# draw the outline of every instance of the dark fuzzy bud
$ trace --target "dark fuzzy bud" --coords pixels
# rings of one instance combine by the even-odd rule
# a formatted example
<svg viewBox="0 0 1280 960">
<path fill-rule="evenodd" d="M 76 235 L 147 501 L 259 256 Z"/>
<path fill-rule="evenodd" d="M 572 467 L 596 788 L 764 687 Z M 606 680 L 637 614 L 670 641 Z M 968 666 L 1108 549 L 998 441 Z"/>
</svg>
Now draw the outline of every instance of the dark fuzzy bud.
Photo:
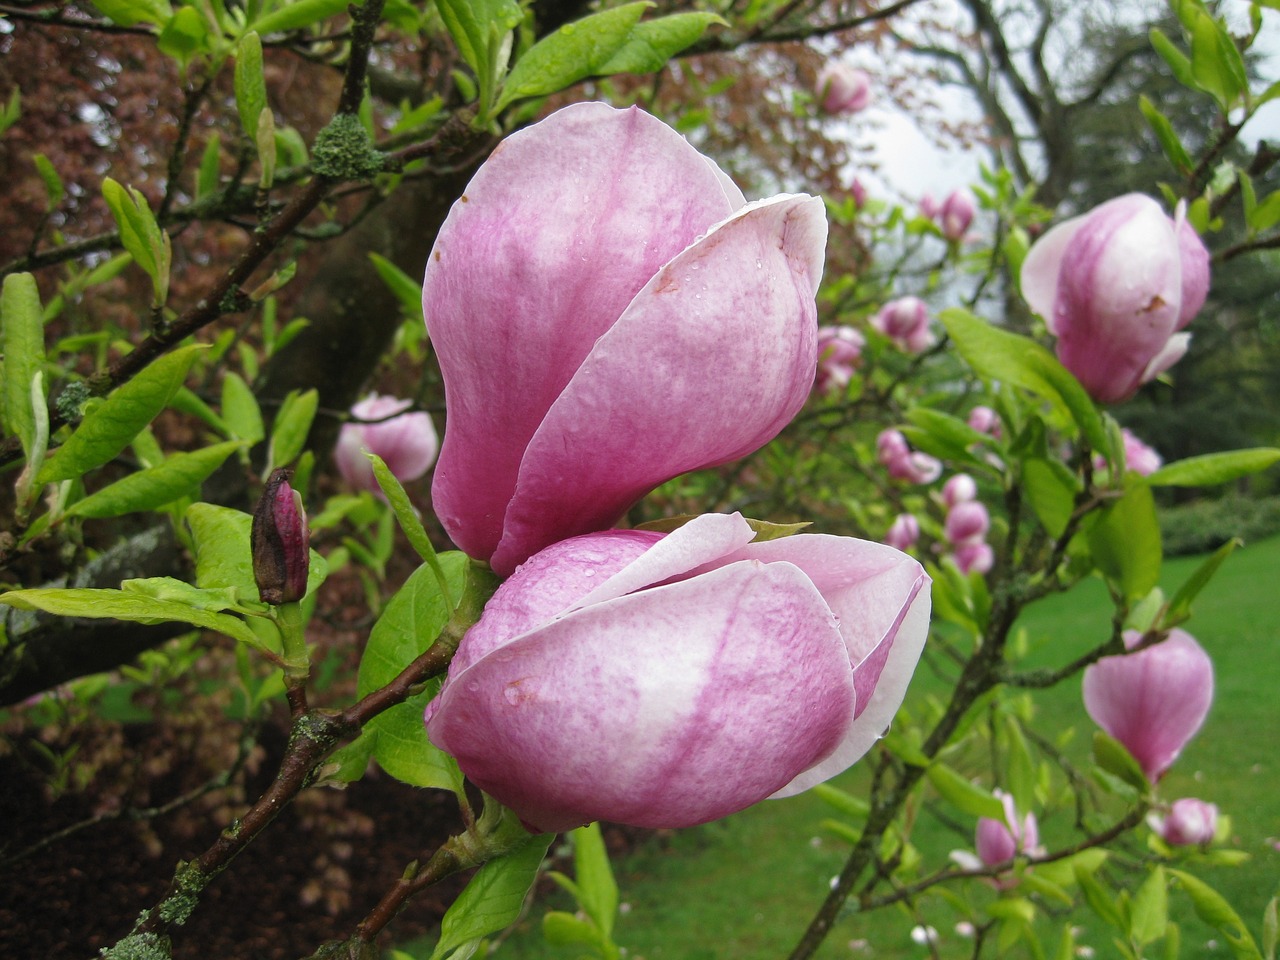
<svg viewBox="0 0 1280 960">
<path fill-rule="evenodd" d="M 276 469 L 269 478 L 254 515 L 251 532 L 251 545 L 254 575 L 261 601 L 273 605 L 296 602 L 306 593 L 309 562 L 309 533 L 300 495 L 289 486 L 290 470 Z"/>
</svg>

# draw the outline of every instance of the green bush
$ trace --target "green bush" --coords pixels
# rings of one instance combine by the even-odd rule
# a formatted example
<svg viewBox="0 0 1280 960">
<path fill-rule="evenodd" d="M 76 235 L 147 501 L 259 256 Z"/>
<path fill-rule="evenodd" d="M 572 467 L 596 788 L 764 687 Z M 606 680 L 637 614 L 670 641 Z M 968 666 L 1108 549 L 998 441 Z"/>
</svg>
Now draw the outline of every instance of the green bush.
<svg viewBox="0 0 1280 960">
<path fill-rule="evenodd" d="M 1215 549 L 1235 536 L 1249 542 L 1280 532 L 1280 497 L 1252 498 L 1228 496 L 1215 500 L 1202 500 L 1163 509 L 1160 514 L 1160 522 L 1166 554 L 1172 556 L 1199 554 Z"/>
</svg>

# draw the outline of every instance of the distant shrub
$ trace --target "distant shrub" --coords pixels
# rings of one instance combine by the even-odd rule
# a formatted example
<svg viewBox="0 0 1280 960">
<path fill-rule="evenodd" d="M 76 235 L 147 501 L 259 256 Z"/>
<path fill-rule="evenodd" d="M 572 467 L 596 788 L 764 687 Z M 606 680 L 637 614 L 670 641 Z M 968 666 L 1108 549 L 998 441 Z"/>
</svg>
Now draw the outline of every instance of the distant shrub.
<svg viewBox="0 0 1280 960">
<path fill-rule="evenodd" d="M 1280 496 L 1257 498 L 1227 496 L 1216 500 L 1201 500 L 1160 510 L 1160 522 L 1166 555 L 1173 556 L 1204 553 L 1217 548 L 1235 536 L 1247 542 L 1280 532 Z"/>
</svg>

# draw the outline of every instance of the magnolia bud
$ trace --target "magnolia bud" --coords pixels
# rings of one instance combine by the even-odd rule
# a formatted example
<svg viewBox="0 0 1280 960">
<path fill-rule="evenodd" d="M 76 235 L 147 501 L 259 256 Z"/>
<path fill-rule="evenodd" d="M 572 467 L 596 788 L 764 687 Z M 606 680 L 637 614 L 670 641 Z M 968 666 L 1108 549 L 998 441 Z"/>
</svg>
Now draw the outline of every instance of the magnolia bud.
<svg viewBox="0 0 1280 960">
<path fill-rule="evenodd" d="M 820 71 L 816 84 L 816 91 L 822 110 L 829 114 L 851 114 L 865 109 L 872 102 L 871 79 L 865 72 L 838 62 L 831 62 Z"/>
<path fill-rule="evenodd" d="M 958 189 L 950 194 L 943 203 L 938 213 L 939 225 L 945 238 L 953 242 L 958 242 L 965 236 L 976 214 L 976 203 L 971 193 L 963 189 Z"/>
<path fill-rule="evenodd" d="M 952 476 L 943 486 L 942 495 L 944 504 L 950 509 L 963 502 L 975 500 L 977 496 L 977 484 L 969 474 L 960 473 Z"/>
<path fill-rule="evenodd" d="M 905 551 L 914 547 L 921 534 L 919 523 L 916 517 L 908 513 L 904 513 L 897 516 L 886 533 L 883 540 L 885 544 L 901 551 Z"/>
<path fill-rule="evenodd" d="M 274 605 L 296 602 L 306 594 L 309 562 L 309 533 L 300 495 L 289 486 L 290 470 L 278 469 L 271 474 L 254 514 L 251 531 L 251 547 L 254 576 L 262 602 Z"/>
<path fill-rule="evenodd" d="M 1165 818 L 1154 817 L 1152 825 L 1167 843 L 1174 846 L 1190 846 L 1207 844 L 1213 840 L 1217 829 L 1218 810 L 1216 805 L 1196 798 L 1183 798 L 1173 802 Z"/>
</svg>

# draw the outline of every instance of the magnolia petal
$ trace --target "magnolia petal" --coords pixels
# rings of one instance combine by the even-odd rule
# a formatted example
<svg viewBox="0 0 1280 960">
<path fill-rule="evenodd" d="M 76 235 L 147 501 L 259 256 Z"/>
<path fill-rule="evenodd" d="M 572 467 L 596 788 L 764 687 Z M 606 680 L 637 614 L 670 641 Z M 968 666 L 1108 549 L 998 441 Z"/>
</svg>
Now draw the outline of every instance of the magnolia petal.
<svg viewBox="0 0 1280 960">
<path fill-rule="evenodd" d="M 1213 698 L 1213 662 L 1189 633 L 1174 629 L 1166 640 L 1132 654 L 1105 657 L 1085 670 L 1082 686 L 1086 710 L 1095 722 L 1130 751 L 1153 782 L 1169 768 L 1203 723 Z M 1130 630 L 1125 637 L 1126 645 L 1132 646 L 1140 635 Z"/>
<path fill-rule="evenodd" d="M 829 610 L 805 575 L 790 564 L 739 563 L 696 579 L 659 587 L 579 610 L 503 647 L 500 653 L 479 660 L 442 693 L 427 726 L 431 742 L 453 754 L 474 784 L 518 812 L 529 828 L 550 833 L 602 818 L 656 829 L 689 826 L 723 816 L 763 799 L 830 751 L 844 733 L 854 695 L 847 655 Z"/>
<path fill-rule="evenodd" d="M 1080 216 L 1065 221 L 1046 232 L 1031 248 L 1024 259 L 1021 271 L 1021 283 L 1022 295 L 1034 312 L 1044 319 L 1050 332 L 1056 334 L 1054 315 L 1054 305 L 1057 299 L 1059 279 L 1064 253 L 1082 225 L 1084 217 Z"/>
<path fill-rule="evenodd" d="M 824 254 L 826 223 L 821 199 L 785 195 L 747 206 L 662 267 L 592 350 L 529 442 L 491 566 L 503 574 L 545 545 L 583 532 L 610 527 L 638 498 L 673 476 L 739 458 L 771 440 L 805 403 L 816 370 L 816 290 Z"/>
<path fill-rule="evenodd" d="M 662 266 L 736 208 L 719 171 L 669 126 L 638 109 L 618 110 L 597 102 L 570 105 L 540 123 L 507 138 L 477 173 L 441 228 L 428 262 L 422 297 L 428 330 L 437 349 L 448 400 L 447 430 L 432 490 L 437 515 L 457 544 L 473 556 L 488 557 L 497 545 L 525 445 L 593 345 Z"/>
<path fill-rule="evenodd" d="M 902 701 L 927 637 L 931 602 L 928 575 L 915 559 L 883 544 L 843 537 L 801 534 L 777 540 L 753 543 L 710 566 L 714 567 L 746 560 L 792 563 L 806 573 L 836 617 L 854 675 L 857 698 L 851 706 L 850 723 L 839 746 L 823 761 L 801 774 L 774 796 L 794 795 L 843 771 L 864 755 L 886 730 Z"/>
<path fill-rule="evenodd" d="M 1184 332 L 1179 332 L 1170 337 L 1161 350 L 1153 357 L 1144 370 L 1140 379 L 1144 384 L 1154 379 L 1177 363 L 1186 353 L 1189 348 L 1191 334 Z"/>
</svg>

